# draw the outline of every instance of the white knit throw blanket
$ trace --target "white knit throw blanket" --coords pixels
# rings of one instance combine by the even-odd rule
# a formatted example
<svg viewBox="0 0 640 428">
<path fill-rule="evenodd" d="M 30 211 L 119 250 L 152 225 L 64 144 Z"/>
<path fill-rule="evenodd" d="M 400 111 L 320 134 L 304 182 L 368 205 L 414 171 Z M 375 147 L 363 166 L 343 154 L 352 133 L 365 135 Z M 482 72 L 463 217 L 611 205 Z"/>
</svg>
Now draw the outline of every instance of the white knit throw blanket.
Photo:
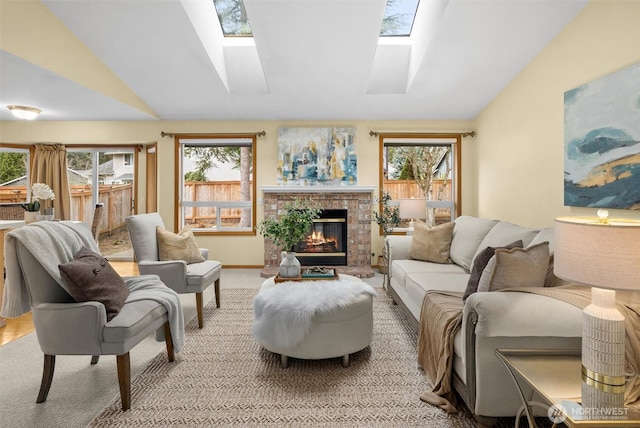
<svg viewBox="0 0 640 428">
<path fill-rule="evenodd" d="M 361 294 L 368 294 L 375 297 L 376 293 L 372 286 L 361 281 L 323 280 L 314 281 L 296 282 L 290 281 L 279 283 L 272 287 L 261 291 L 254 297 L 254 317 L 253 332 L 258 341 L 270 344 L 281 349 L 291 349 L 301 343 L 313 325 L 313 316 L 319 312 L 326 312 L 339 307 L 344 307 L 355 301 Z"/>
<path fill-rule="evenodd" d="M 45 222 L 35 223 L 13 230 L 5 235 L 5 256 L 6 278 L 0 315 L 8 318 L 17 317 L 31 310 L 29 294 L 21 271 L 16 252 L 16 241 L 21 242 L 54 280 L 63 288 L 68 291 L 67 287 L 59 271 L 58 265 L 70 261 L 83 246 L 99 254 L 100 251 L 86 223 L 66 222 Z M 138 277 L 123 278 L 130 291 L 127 302 L 148 299 L 157 301 L 167 308 L 171 329 L 174 351 L 179 352 L 184 343 L 184 317 L 177 293 L 163 284 L 156 275 L 145 275 Z M 163 340 L 165 330 L 161 327 L 156 334 L 156 340 Z"/>
</svg>

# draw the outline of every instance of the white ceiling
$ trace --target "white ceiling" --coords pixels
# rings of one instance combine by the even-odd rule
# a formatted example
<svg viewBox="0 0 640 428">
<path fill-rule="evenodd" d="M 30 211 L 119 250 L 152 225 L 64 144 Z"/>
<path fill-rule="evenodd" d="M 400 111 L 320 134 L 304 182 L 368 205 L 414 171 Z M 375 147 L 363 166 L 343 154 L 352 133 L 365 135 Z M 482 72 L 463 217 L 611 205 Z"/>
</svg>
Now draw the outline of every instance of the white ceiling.
<svg viewBox="0 0 640 428">
<path fill-rule="evenodd" d="M 5 106 L 10 104 L 27 105 L 44 110 L 37 120 L 399 120 L 473 119 L 559 32 L 584 6 L 588 0 L 421 0 L 412 38 L 378 38 L 386 0 L 244 0 L 254 38 L 223 38 L 210 0 L 0 0 L 0 120 L 14 120 Z"/>
</svg>

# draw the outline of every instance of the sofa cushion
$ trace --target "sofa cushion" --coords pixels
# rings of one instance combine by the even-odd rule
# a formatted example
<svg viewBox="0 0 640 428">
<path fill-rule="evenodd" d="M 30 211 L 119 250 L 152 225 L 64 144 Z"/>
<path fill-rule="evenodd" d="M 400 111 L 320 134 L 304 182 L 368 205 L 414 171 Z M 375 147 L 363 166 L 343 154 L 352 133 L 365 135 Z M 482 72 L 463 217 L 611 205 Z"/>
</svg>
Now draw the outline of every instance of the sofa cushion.
<svg viewBox="0 0 640 428">
<path fill-rule="evenodd" d="M 105 258 L 83 246 L 75 255 L 74 259 L 58 266 L 61 276 L 67 286 L 67 290 L 76 302 L 96 301 L 102 303 L 106 310 L 107 320 L 113 319 L 120 311 L 129 293 L 129 289 L 122 278 L 111 266 Z"/>
<path fill-rule="evenodd" d="M 487 247 L 478 254 L 475 258 L 471 272 L 463 298 L 464 302 L 469 296 L 477 291 L 479 281 L 489 261 L 494 255 L 497 248 L 495 247 Z M 502 249 L 522 248 L 523 244 L 521 240 L 518 240 L 504 247 L 497 247 Z"/>
<path fill-rule="evenodd" d="M 421 305 L 424 297 L 427 291 L 436 290 L 458 292 L 464 292 L 468 280 L 469 274 L 465 273 L 439 273 L 424 272 L 420 273 L 412 273 L 407 275 L 405 285 L 406 291 L 411 300 Z"/>
<path fill-rule="evenodd" d="M 451 263 L 449 255 L 454 226 L 453 222 L 442 224 L 435 227 L 429 227 L 425 222 L 416 222 L 409 251 L 409 257 L 413 259 L 437 263 Z"/>
<path fill-rule="evenodd" d="M 489 231 L 499 222 L 496 220 L 491 220 L 468 216 L 460 216 L 454 220 L 455 225 L 450 250 L 450 257 L 452 262 L 460 266 L 468 272 L 470 271 L 472 265 L 471 262 L 473 257 L 477 251 L 480 244 Z"/>
<path fill-rule="evenodd" d="M 465 270 L 459 266 L 454 264 L 443 264 L 419 261 L 417 260 L 402 259 L 398 260 L 394 260 L 390 267 L 390 277 L 392 277 L 399 286 L 406 289 L 406 279 L 408 274 L 423 273 L 449 273 L 466 274 Z M 422 304 L 419 300 L 418 304 Z"/>
<path fill-rule="evenodd" d="M 535 236 L 539 233 L 539 229 L 528 228 L 507 222 L 498 222 L 487 234 L 480 244 L 472 260 L 483 250 L 488 247 L 502 247 L 520 239 L 523 243 L 523 246 L 528 246 Z"/>
<path fill-rule="evenodd" d="M 182 228 L 178 234 L 170 232 L 159 226 L 156 226 L 156 232 L 158 244 L 159 260 L 163 261 L 178 260 L 184 260 L 187 264 L 203 262 L 205 260 L 200 251 L 190 226 L 187 225 Z"/>
<path fill-rule="evenodd" d="M 547 241 L 539 244 L 525 248 L 501 249 L 496 249 L 495 253 L 488 263 L 480 279 L 478 286 L 478 292 L 487 291 L 493 291 L 515 287 L 543 287 L 547 273 L 549 261 L 549 249 Z"/>
</svg>

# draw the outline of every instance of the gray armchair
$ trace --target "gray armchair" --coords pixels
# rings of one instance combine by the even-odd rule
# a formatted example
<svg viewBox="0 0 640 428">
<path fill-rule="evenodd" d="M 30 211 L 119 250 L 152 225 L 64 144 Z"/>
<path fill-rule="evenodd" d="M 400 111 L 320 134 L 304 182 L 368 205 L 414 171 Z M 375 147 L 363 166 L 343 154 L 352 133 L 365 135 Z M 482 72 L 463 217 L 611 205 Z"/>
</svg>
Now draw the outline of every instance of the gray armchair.
<svg viewBox="0 0 640 428">
<path fill-rule="evenodd" d="M 199 249 L 206 261 L 188 264 L 183 260 L 160 261 L 156 230 L 157 225 L 164 228 L 163 220 L 158 213 L 146 213 L 127 217 L 126 221 L 140 274 L 156 274 L 169 287 L 178 293 L 196 293 L 196 305 L 199 328 L 203 328 L 203 291 L 212 284 L 214 285 L 216 307 L 220 308 L 220 275 L 222 266 L 219 261 L 208 260 L 208 249 Z"/>
<path fill-rule="evenodd" d="M 78 235 L 71 231 L 64 235 L 65 227 L 62 223 L 44 222 L 39 226 L 29 225 L 11 232 L 6 239 L 7 277 L 5 296 L 10 298 L 3 307 L 4 314 L 15 316 L 25 312 L 30 307 L 38 341 L 44 356 L 44 369 L 39 393 L 36 402 L 41 403 L 46 400 L 52 382 L 57 355 L 92 355 L 91 364 L 96 364 L 100 355 L 116 355 L 119 386 L 123 411 L 129 409 L 131 404 L 130 350 L 151 333 L 163 330 L 169 362 L 174 360 L 174 344 L 172 336 L 182 338 L 184 333 L 171 330 L 169 313 L 166 306 L 153 296 L 159 297 L 163 289 L 173 294 L 175 305 L 179 305 L 178 296 L 162 284 L 157 277 L 144 278 L 160 289 L 160 293 L 152 293 L 126 300 L 119 313 L 109 321 L 105 305 L 96 301 L 76 302 L 61 284 L 60 276 L 54 278 L 59 265 L 70 261 L 83 244 L 95 252 L 97 249 L 87 226 L 83 223 L 86 230 Z M 143 278 L 131 278 L 138 281 Z"/>
</svg>

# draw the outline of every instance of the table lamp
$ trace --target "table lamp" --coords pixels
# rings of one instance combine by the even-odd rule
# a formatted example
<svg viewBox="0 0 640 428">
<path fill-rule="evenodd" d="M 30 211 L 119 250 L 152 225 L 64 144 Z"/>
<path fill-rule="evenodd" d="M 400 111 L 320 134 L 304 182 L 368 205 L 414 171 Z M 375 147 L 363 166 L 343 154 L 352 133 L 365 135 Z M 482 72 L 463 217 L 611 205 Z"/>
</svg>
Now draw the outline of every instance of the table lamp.
<svg viewBox="0 0 640 428">
<path fill-rule="evenodd" d="M 414 222 L 415 219 L 426 219 L 426 199 L 422 198 L 411 198 L 407 199 L 399 199 L 399 215 L 401 219 L 409 219 L 409 229 L 413 229 L 415 225 Z"/>
<path fill-rule="evenodd" d="M 582 355 L 583 406 L 593 406 L 598 403 L 622 407 L 625 382 L 625 336 L 624 317 L 616 308 L 614 289 L 627 290 L 637 290 L 640 286 L 640 222 L 623 220 L 609 220 L 601 209 L 598 220 L 580 217 L 561 217 L 555 220 L 555 235 L 554 272 L 556 276 L 571 281 L 593 286 L 591 293 L 591 303 L 583 310 Z M 611 403 L 612 393 L 615 400 Z"/>
</svg>

